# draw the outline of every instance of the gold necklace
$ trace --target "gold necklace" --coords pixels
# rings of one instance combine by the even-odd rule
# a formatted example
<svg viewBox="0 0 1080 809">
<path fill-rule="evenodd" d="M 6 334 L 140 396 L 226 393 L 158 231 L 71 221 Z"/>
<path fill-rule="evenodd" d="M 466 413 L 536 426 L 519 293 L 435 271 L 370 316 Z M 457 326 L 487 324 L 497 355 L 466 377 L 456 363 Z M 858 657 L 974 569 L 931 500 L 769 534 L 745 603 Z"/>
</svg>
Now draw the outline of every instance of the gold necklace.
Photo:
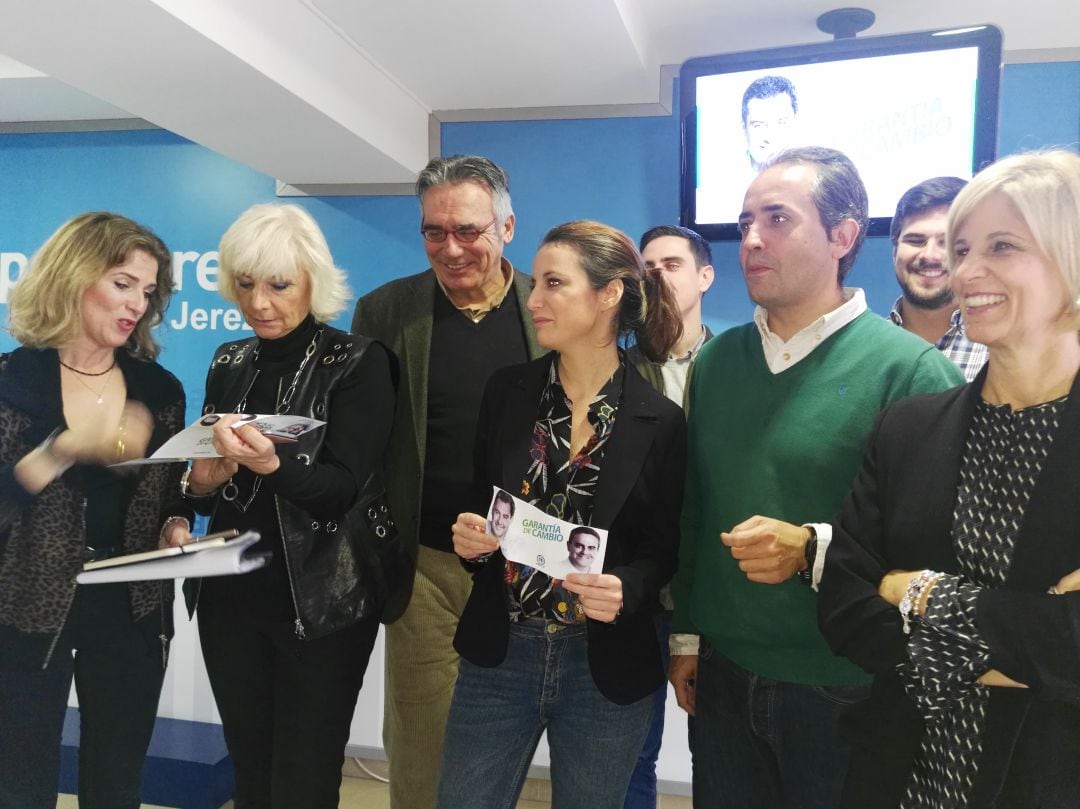
<svg viewBox="0 0 1080 809">
<path fill-rule="evenodd" d="M 115 368 L 115 363 L 105 374 L 103 383 L 100 389 L 95 391 L 92 387 L 79 376 L 77 371 L 73 371 L 75 375 L 72 377 L 95 396 L 97 405 L 102 405 L 104 402 L 103 394 L 108 385 L 111 378 L 112 372 Z M 68 368 L 65 364 L 63 367 Z"/>
</svg>

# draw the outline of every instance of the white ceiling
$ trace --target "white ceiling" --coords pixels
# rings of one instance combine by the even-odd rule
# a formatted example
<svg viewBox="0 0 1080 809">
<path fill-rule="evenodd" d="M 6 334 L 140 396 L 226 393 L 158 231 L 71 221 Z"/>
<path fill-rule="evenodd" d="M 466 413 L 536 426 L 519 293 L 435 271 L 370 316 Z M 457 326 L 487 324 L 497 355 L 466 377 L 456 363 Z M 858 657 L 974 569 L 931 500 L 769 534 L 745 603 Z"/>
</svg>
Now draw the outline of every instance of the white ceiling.
<svg viewBox="0 0 1080 809">
<path fill-rule="evenodd" d="M 693 56 L 822 41 L 814 20 L 832 6 L 811 7 L 803 0 L 767 0 L 756 5 L 720 0 L 463 0 L 92 0 L 0 0 L 0 79 L 0 130 L 39 129 L 68 121 L 67 128 L 152 124 L 170 130 L 291 185 L 359 184 L 390 185 L 411 182 L 437 145 L 437 121 L 664 113 L 670 107 L 670 68 Z M 1074 0 L 904 0 L 866 0 L 878 17 L 868 36 L 989 22 L 1005 32 L 1006 62 L 1080 58 L 1080 4 Z"/>
</svg>

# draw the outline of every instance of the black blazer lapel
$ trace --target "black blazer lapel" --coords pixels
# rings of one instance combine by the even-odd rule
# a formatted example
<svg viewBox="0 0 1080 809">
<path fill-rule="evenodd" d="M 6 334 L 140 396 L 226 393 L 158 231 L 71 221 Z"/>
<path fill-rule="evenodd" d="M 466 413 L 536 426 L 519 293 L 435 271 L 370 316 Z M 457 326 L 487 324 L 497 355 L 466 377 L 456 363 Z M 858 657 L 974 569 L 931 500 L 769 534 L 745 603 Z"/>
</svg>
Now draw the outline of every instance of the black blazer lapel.
<svg viewBox="0 0 1080 809">
<path fill-rule="evenodd" d="M 918 413 L 918 422 L 922 425 L 929 423 L 925 416 L 930 415 L 930 428 L 923 434 L 914 434 L 914 428 L 905 439 L 920 449 L 912 457 L 918 461 L 903 472 L 914 485 L 906 488 L 908 498 L 902 506 L 908 511 L 906 518 L 917 524 L 918 531 L 904 529 L 893 532 L 896 537 L 929 537 L 930 541 L 915 540 L 910 550 L 936 569 L 954 573 L 958 567 L 951 541 L 939 542 L 938 537 L 951 538 L 962 456 L 975 406 L 980 398 L 981 377 L 949 400 L 945 407 L 936 414 Z"/>
<path fill-rule="evenodd" d="M 592 518 L 593 525 L 610 527 L 623 507 L 625 501 L 640 475 L 653 441 L 659 417 L 657 411 L 646 403 L 646 395 L 653 391 L 632 367 L 626 366 L 623 396 L 616 419 L 615 429 L 604 453 L 603 468 L 599 480 Z"/>
<path fill-rule="evenodd" d="M 1054 440 L 1028 504 L 1014 551 L 1007 580 L 1009 588 L 1043 592 L 1067 573 L 1079 567 L 1080 543 L 1077 539 L 1077 527 L 1080 523 L 1080 499 L 1077 495 L 1077 474 L 1080 455 L 1080 374 L 1073 382 Z"/>
<path fill-rule="evenodd" d="M 519 366 L 520 371 L 506 395 L 499 438 L 500 468 L 501 486 L 515 496 L 522 496 L 519 483 L 528 467 L 528 460 L 542 393 L 550 368 L 550 362 L 539 362 Z"/>
</svg>

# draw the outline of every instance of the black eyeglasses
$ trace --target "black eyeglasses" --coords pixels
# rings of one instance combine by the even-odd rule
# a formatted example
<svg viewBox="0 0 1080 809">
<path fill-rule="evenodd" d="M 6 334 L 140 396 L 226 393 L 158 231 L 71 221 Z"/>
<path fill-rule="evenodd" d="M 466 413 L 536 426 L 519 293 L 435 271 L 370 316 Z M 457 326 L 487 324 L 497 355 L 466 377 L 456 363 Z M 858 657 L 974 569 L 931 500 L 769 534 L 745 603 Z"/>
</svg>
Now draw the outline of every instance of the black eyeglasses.
<svg viewBox="0 0 1080 809">
<path fill-rule="evenodd" d="M 478 227 L 466 225 L 449 231 L 436 226 L 422 226 L 421 233 L 426 241 L 434 243 L 440 243 L 445 241 L 450 234 L 460 243 L 474 243 L 481 234 L 489 230 L 498 220 L 497 216 L 488 223 L 482 227 Z"/>
</svg>

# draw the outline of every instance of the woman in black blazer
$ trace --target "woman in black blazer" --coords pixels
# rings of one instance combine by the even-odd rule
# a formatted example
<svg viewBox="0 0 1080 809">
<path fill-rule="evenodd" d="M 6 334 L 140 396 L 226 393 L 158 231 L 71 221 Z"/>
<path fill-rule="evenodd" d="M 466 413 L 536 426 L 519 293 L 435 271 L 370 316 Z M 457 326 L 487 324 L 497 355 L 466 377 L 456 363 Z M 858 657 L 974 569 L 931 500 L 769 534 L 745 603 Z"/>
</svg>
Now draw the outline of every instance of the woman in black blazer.
<svg viewBox="0 0 1080 809">
<path fill-rule="evenodd" d="M 685 461 L 685 427 L 680 409 L 653 390 L 635 371 L 618 348 L 619 336 L 632 333 L 650 358 L 664 358 L 682 330 L 672 297 L 657 274 L 647 273 L 633 242 L 619 231 L 595 222 L 571 222 L 549 231 L 535 259 L 529 306 L 541 345 L 553 351 L 539 360 L 498 371 L 487 384 L 480 414 L 476 457 L 477 511 L 484 511 L 494 485 L 562 520 L 609 530 L 603 573 L 570 573 L 562 581 L 503 558 L 480 513 L 462 513 L 453 527 L 455 549 L 473 574 L 473 588 L 454 641 L 462 659 L 445 738 L 438 805 L 443 808 L 514 806 L 541 734 L 547 731 L 552 763 L 553 807 L 619 808 L 647 730 L 653 692 L 665 679 L 653 619 L 660 589 L 674 574 Z"/>
<path fill-rule="evenodd" d="M 1080 499 L 1075 491 L 1080 471 L 1080 155 L 1059 151 L 1009 157 L 983 170 L 956 198 L 948 215 L 947 252 L 953 286 L 970 338 L 990 346 L 990 362 L 972 384 L 945 393 L 899 401 L 881 415 L 828 549 L 819 603 L 822 629 L 834 649 L 876 674 L 870 698 L 850 712 L 845 726 L 853 747 L 843 806 L 866 808 L 1075 807 L 1080 799 L 1080 591 Z"/>
</svg>

